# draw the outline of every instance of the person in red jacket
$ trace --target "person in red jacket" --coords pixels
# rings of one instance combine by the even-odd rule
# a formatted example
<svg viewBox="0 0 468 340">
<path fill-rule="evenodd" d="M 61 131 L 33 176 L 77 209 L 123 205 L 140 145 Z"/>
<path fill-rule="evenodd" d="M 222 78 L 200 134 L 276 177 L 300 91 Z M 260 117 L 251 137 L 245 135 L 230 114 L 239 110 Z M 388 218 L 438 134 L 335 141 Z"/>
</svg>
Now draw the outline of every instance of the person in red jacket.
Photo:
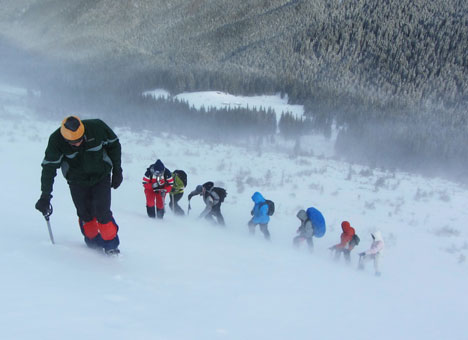
<svg viewBox="0 0 468 340">
<path fill-rule="evenodd" d="M 156 162 L 148 167 L 143 178 L 143 184 L 146 201 L 147 213 L 149 217 L 154 218 L 162 219 L 165 212 L 164 205 L 166 194 L 170 192 L 174 183 L 171 171 L 166 168 L 159 158 Z M 156 210 L 155 207 L 155 202 L 156 204 Z"/>
<path fill-rule="evenodd" d="M 348 221 L 344 221 L 341 223 L 342 231 L 341 238 L 341 242 L 329 248 L 330 250 L 335 251 L 335 260 L 339 260 L 342 252 L 345 259 L 349 264 L 350 261 L 350 254 L 351 250 L 355 247 L 355 243 L 353 237 L 356 233 L 355 234 L 355 229 L 351 227 L 350 223 Z"/>
</svg>

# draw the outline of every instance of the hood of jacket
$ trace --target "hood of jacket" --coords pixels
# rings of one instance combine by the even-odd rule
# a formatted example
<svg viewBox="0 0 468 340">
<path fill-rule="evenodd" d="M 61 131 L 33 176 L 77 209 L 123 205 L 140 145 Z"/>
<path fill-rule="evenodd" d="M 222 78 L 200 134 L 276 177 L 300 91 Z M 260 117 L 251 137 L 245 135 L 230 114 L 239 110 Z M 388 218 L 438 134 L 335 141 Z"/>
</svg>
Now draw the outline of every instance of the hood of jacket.
<svg viewBox="0 0 468 340">
<path fill-rule="evenodd" d="M 214 183 L 210 181 L 206 182 L 202 185 L 202 189 L 203 187 L 206 191 L 210 191 L 214 186 Z"/>
<path fill-rule="evenodd" d="M 307 220 L 308 218 L 308 216 L 305 210 L 302 209 L 298 211 L 297 215 L 296 215 L 298 219 L 299 219 L 303 222 Z"/>
<path fill-rule="evenodd" d="M 375 241 L 379 241 L 383 242 L 383 238 L 381 232 L 379 231 L 377 231 L 371 234 L 372 236 L 373 234 Z"/>
<path fill-rule="evenodd" d="M 258 192 L 255 192 L 252 196 L 252 201 L 256 204 L 260 203 L 265 202 L 265 200 L 263 196 Z"/>
<path fill-rule="evenodd" d="M 356 233 L 355 232 L 354 227 L 353 229 L 348 221 L 343 221 L 341 224 L 341 225 L 343 232 L 344 233 L 349 235 L 352 236 Z"/>
</svg>

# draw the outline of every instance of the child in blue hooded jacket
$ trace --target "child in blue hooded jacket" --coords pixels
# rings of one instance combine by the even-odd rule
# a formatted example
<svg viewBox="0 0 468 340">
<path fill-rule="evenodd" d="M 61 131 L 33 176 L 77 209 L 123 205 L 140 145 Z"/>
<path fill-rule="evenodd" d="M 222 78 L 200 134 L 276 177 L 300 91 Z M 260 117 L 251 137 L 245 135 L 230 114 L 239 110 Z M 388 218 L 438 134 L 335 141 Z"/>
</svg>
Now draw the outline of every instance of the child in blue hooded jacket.
<svg viewBox="0 0 468 340">
<path fill-rule="evenodd" d="M 268 225 L 270 218 L 268 214 L 268 205 L 265 200 L 263 196 L 259 192 L 255 192 L 252 196 L 252 200 L 255 204 L 251 212 L 252 217 L 248 224 L 249 230 L 252 235 L 255 234 L 255 228 L 258 223 L 262 232 L 266 240 L 270 240 L 270 234 L 268 229 Z"/>
</svg>

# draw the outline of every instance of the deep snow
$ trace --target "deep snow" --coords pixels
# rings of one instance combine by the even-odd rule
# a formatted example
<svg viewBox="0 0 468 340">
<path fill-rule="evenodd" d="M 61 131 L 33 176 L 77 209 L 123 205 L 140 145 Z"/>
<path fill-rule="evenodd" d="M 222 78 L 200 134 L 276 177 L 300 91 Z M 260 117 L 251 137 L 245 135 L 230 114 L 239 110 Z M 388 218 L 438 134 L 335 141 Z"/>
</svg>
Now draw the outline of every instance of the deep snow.
<svg viewBox="0 0 468 340">
<path fill-rule="evenodd" d="M 56 178 L 51 219 L 56 245 L 50 243 L 44 218 L 33 207 L 40 195 L 40 166 L 49 136 L 61 122 L 44 120 L 25 104 L 25 91 L 2 86 L 0 90 L 1 222 L 0 257 L 2 272 L 0 283 L 0 339 L 358 339 L 468 339 L 464 323 L 468 309 L 467 236 L 467 189 L 455 183 L 403 173 L 392 173 L 339 162 L 328 158 L 294 157 L 272 151 L 255 152 L 234 146 L 214 145 L 172 136 L 153 137 L 149 132 L 136 134 L 123 127 L 113 127 L 123 146 L 124 183 L 112 193 L 114 218 L 119 223 L 122 255 L 118 258 L 108 258 L 85 248 L 67 185 L 59 172 Z M 228 196 L 222 208 L 227 224 L 225 230 L 196 219 L 203 207 L 200 197 L 193 198 L 190 215 L 180 219 L 168 212 L 162 222 L 147 218 L 141 180 L 147 166 L 160 157 L 169 169 L 181 168 L 188 172 L 188 191 L 209 179 L 227 188 Z M 298 209 L 313 206 L 322 211 L 328 224 L 327 235 L 315 241 L 315 253 L 309 254 L 305 248 L 293 249 L 291 241 L 300 222 L 295 216 Z M 270 223 L 272 243 L 264 242 L 260 232 L 250 238 L 246 225 L 252 205 L 250 197 L 256 190 L 276 202 L 277 210 Z M 386 245 L 381 278 L 374 277 L 371 264 L 362 272 L 357 270 L 357 253 L 366 249 L 371 241 L 369 233 L 377 228 L 382 231 Z M 361 243 L 353 252 L 351 266 L 331 260 L 328 247 L 339 241 L 341 220 L 349 220 L 361 238 Z M 185 195 L 182 206 L 186 209 L 187 199 Z"/>
</svg>

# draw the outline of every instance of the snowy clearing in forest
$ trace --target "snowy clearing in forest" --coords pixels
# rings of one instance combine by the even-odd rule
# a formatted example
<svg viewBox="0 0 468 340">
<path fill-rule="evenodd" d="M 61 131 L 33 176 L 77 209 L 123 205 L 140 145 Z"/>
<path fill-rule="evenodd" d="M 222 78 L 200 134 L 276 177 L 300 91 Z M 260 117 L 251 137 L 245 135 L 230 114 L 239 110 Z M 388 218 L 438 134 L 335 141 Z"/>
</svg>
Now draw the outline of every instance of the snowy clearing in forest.
<svg viewBox="0 0 468 340">
<path fill-rule="evenodd" d="M 274 110 L 278 121 L 283 113 L 289 112 L 294 116 L 299 118 L 303 117 L 304 109 L 302 105 L 296 105 L 288 104 L 288 96 L 281 97 L 280 94 L 274 95 L 246 96 L 238 96 L 219 91 L 202 91 L 198 92 L 186 92 L 175 95 L 174 98 L 185 101 L 199 111 L 202 106 L 206 109 L 211 108 L 228 108 L 232 109 L 239 108 L 255 108 L 258 110 L 262 108 L 266 110 L 270 109 Z M 161 89 L 156 89 L 156 90 L 144 92 L 144 95 L 150 95 L 156 98 L 166 98 L 170 97 L 170 93 Z"/>
</svg>

